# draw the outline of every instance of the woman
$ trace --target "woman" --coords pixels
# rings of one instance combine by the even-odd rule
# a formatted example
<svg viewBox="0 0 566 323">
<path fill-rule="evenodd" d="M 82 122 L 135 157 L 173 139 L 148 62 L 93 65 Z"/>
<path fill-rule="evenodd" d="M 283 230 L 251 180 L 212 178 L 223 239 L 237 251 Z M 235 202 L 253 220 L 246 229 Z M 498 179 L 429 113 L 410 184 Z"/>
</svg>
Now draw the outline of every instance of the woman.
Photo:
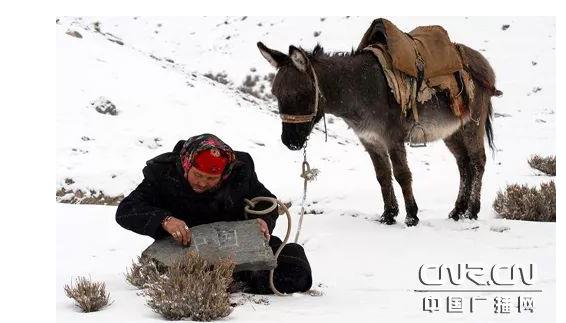
<svg viewBox="0 0 566 323">
<path fill-rule="evenodd" d="M 180 244 L 188 246 L 191 242 L 191 227 L 198 225 L 221 221 L 234 221 L 245 220 L 244 208 L 245 204 L 244 199 L 251 199 L 258 196 L 275 197 L 257 178 L 251 156 L 245 152 L 234 151 L 219 138 L 211 134 L 202 134 L 177 143 L 173 151 L 158 156 L 148 161 L 143 171 L 144 179 L 117 207 L 116 220 L 123 228 L 158 239 L 171 235 Z M 278 258 L 278 265 L 274 273 L 274 284 L 279 291 L 287 293 L 308 291 L 312 284 L 311 269 L 303 249 L 300 245 L 291 243 L 285 246 Z M 271 293 L 268 282 L 269 271 L 237 272 L 234 278 L 238 281 L 244 282 L 249 292 L 256 293 Z M 271 212 L 257 219 L 258 225 L 274 252 L 282 243 L 280 239 L 271 235 L 278 217 L 277 208 Z M 270 206 L 261 201 L 256 208 L 262 209 Z"/>
</svg>

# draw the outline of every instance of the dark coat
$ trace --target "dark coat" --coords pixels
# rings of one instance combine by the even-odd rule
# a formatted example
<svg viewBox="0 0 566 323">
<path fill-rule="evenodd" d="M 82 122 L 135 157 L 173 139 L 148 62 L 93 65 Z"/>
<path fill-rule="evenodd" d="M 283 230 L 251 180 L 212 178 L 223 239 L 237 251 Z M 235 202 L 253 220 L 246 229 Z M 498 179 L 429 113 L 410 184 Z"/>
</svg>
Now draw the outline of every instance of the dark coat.
<svg viewBox="0 0 566 323">
<path fill-rule="evenodd" d="M 260 196 L 275 197 L 258 179 L 254 169 L 254 162 L 248 153 L 236 151 L 236 164 L 230 175 L 216 190 L 202 193 L 195 193 L 183 175 L 179 154 L 184 141 L 180 141 L 171 152 L 160 155 L 148 161 L 143 170 L 144 179 L 135 190 L 122 200 L 117 209 L 116 220 L 121 226 L 129 230 L 158 239 L 166 236 L 167 232 L 162 228 L 161 223 L 168 216 L 172 216 L 186 222 L 189 227 L 220 221 L 237 221 L 246 219 L 244 212 L 245 198 L 250 199 Z M 277 208 L 270 213 L 261 217 L 267 224 L 271 234 L 274 228 L 278 214 Z M 269 207 L 269 203 L 263 202 L 257 205 L 256 209 L 260 210 Z"/>
</svg>

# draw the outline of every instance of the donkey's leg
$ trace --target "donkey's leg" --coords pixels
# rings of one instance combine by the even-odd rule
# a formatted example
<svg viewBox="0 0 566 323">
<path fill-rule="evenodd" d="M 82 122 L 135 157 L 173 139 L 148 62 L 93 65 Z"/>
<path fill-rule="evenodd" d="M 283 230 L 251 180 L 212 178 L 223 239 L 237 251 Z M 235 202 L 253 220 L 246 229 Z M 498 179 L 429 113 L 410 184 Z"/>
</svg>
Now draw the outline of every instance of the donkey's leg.
<svg viewBox="0 0 566 323">
<path fill-rule="evenodd" d="M 487 93 L 479 92 L 476 96 L 470 110 L 474 118 L 464 126 L 463 129 L 463 141 L 467 151 L 470 162 L 470 175 L 471 181 L 470 194 L 467 208 L 464 214 L 464 218 L 476 219 L 481 205 L 481 189 L 486 160 L 485 148 L 484 147 L 485 126 L 490 107 L 490 97 Z M 473 120 L 475 117 L 478 122 Z"/>
<path fill-rule="evenodd" d="M 465 129 L 464 140 L 468 153 L 468 156 L 470 160 L 471 177 L 470 195 L 468 201 L 468 205 L 464 215 L 465 218 L 476 219 L 481 206 L 481 192 L 482 180 L 485 167 L 486 159 L 484 144 L 483 127 L 479 127 L 473 122 L 465 125 L 476 129 Z"/>
<path fill-rule="evenodd" d="M 470 159 L 467 152 L 461 130 L 458 131 L 445 139 L 444 140 L 445 144 L 455 157 L 459 171 L 460 177 L 459 192 L 455 204 L 454 209 L 449 213 L 449 217 L 457 221 L 462 214 L 466 211 L 468 204 L 468 198 L 470 193 L 471 183 L 471 168 Z"/>
<path fill-rule="evenodd" d="M 384 212 L 378 222 L 389 224 L 390 225 L 396 222 L 395 218 L 398 214 L 399 210 L 397 201 L 394 192 L 392 184 L 392 176 L 390 160 L 386 148 L 384 147 L 362 141 L 363 145 L 370 156 L 373 164 L 377 179 L 381 187 L 384 204 Z"/>
<path fill-rule="evenodd" d="M 406 214 L 405 224 L 408 226 L 414 226 L 418 224 L 419 220 L 417 216 L 418 211 L 418 207 L 413 195 L 412 186 L 412 175 L 407 163 L 406 150 L 403 142 L 402 142 L 390 147 L 389 152 L 395 178 L 399 184 L 401 186 L 405 202 Z"/>
</svg>

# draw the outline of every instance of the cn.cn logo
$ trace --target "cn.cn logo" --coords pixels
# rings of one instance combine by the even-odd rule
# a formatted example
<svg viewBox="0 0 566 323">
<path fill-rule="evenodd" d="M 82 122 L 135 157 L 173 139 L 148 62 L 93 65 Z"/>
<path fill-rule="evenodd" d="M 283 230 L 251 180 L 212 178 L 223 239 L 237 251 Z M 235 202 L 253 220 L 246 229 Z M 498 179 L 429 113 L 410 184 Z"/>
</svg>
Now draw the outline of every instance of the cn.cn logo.
<svg viewBox="0 0 566 323">
<path fill-rule="evenodd" d="M 477 286 L 516 286 L 521 285 L 528 286 L 533 285 L 536 281 L 537 270 L 535 264 L 499 264 L 488 266 L 480 264 L 424 264 L 420 266 L 418 276 L 420 283 L 426 286 L 464 286 L 468 285 Z"/>
</svg>

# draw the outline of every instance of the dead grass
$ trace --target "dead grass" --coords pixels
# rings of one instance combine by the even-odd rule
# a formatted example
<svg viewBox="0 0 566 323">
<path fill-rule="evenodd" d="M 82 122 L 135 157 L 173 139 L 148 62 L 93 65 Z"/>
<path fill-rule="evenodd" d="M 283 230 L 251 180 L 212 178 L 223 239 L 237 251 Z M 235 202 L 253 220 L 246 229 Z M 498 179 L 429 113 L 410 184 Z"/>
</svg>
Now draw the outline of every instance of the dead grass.
<svg viewBox="0 0 566 323">
<path fill-rule="evenodd" d="M 151 284 L 157 281 L 160 275 L 164 273 L 166 268 L 162 268 L 156 263 L 150 259 L 146 257 L 138 257 L 137 262 L 132 262 L 131 267 L 127 269 L 126 275 L 126 279 L 129 283 L 138 288 L 142 289 Z"/>
<path fill-rule="evenodd" d="M 554 156 L 542 157 L 539 155 L 535 155 L 530 158 L 528 162 L 531 167 L 542 172 L 543 173 L 552 176 L 556 176 L 556 157 Z"/>
<path fill-rule="evenodd" d="M 102 191 L 88 190 L 90 191 L 84 191 L 80 189 L 72 190 L 62 187 L 56 190 L 56 201 L 61 203 L 78 204 L 85 204 L 108 205 L 118 205 L 124 197 L 124 195 L 113 196 L 107 195 Z"/>
<path fill-rule="evenodd" d="M 227 73 L 223 72 L 218 73 L 214 74 L 211 72 L 207 72 L 209 73 L 204 74 L 204 76 L 212 80 L 225 85 L 231 84 L 230 79 L 229 81 Z"/>
<path fill-rule="evenodd" d="M 556 222 L 556 190 L 554 181 L 541 184 L 539 188 L 516 184 L 508 185 L 504 192 L 499 192 L 493 204 L 493 207 L 500 217 L 507 219 L 546 222 Z"/>
<path fill-rule="evenodd" d="M 85 277 L 78 277 L 76 280 L 76 286 L 65 285 L 64 288 L 66 296 L 75 300 L 77 306 L 84 312 L 90 312 L 97 311 L 109 304 L 109 294 L 105 291 L 105 282 L 93 282 L 89 279 Z"/>
<path fill-rule="evenodd" d="M 255 74 L 256 75 L 247 74 L 241 85 L 237 88 L 242 92 L 248 94 L 262 100 L 270 102 L 274 102 L 275 98 L 270 92 L 273 81 L 275 75 L 274 73 L 270 73 L 262 76 Z"/>
<path fill-rule="evenodd" d="M 207 321 L 219 319 L 230 314 L 232 310 L 228 289 L 232 279 L 234 263 L 230 261 L 221 261 L 215 264 L 210 264 L 196 253 L 192 252 L 185 257 L 179 260 L 167 270 L 167 272 L 145 286 L 143 293 L 148 299 L 147 303 L 153 310 L 169 320 L 177 320 L 187 318 L 197 321 Z"/>
</svg>

